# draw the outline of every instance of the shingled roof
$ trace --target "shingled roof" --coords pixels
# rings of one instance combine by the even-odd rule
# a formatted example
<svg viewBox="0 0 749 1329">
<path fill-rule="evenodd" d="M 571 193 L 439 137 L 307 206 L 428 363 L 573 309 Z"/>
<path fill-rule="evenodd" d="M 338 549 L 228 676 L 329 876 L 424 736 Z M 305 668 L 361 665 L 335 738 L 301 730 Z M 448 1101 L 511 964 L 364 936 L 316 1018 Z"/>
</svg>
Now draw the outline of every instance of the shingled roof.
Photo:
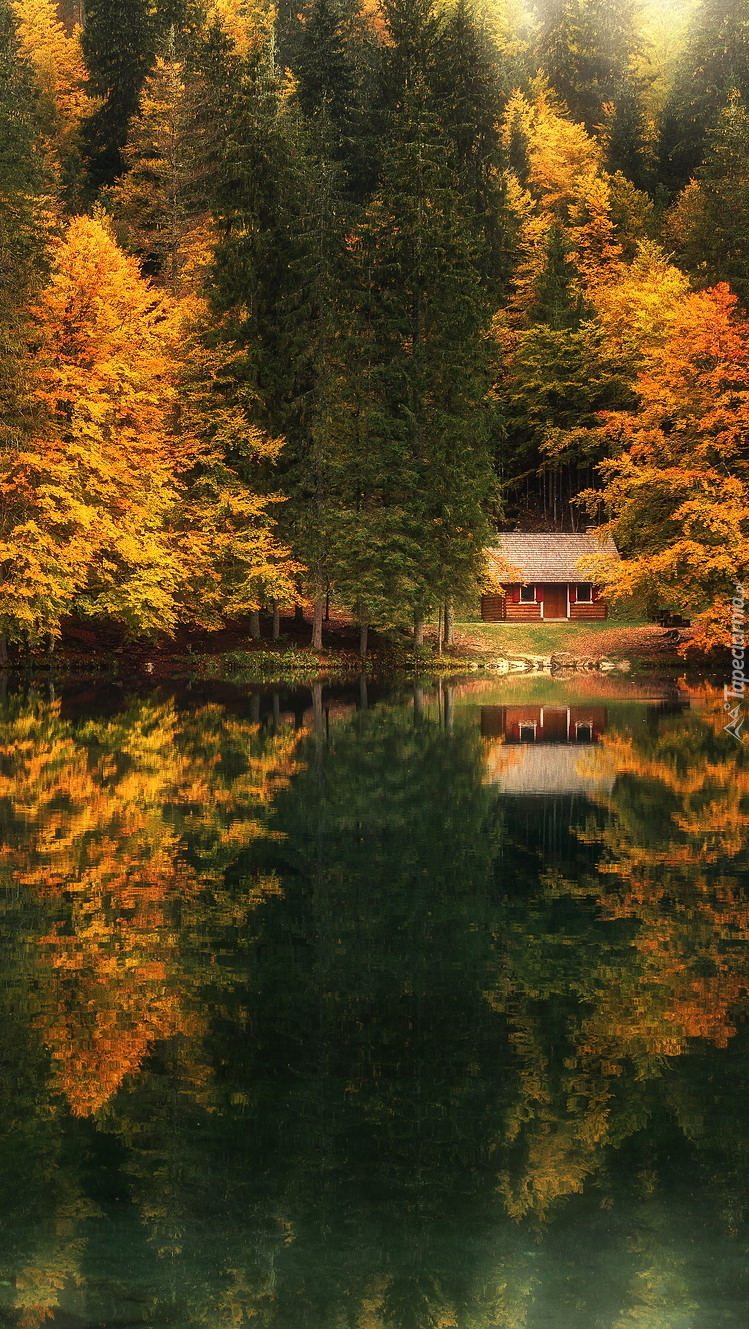
<svg viewBox="0 0 749 1329">
<path fill-rule="evenodd" d="M 575 582 L 586 579 L 578 564 L 579 559 L 592 555 L 620 556 L 610 536 L 603 540 L 592 534 L 524 533 L 513 532 L 500 535 L 496 548 L 487 550 L 489 561 L 500 582 L 509 582 L 514 579 L 506 573 L 505 564 L 520 570 L 522 582 L 533 583 Z"/>
</svg>

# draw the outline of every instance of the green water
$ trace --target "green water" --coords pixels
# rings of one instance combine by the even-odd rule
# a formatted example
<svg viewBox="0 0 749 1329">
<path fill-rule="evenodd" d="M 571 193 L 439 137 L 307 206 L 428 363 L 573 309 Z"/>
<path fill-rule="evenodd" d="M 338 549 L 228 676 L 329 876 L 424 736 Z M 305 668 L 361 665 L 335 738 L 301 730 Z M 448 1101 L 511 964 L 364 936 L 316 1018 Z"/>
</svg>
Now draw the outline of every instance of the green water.
<svg viewBox="0 0 749 1329">
<path fill-rule="evenodd" d="M 114 689 L 11 695 L 0 712 L 0 1077 L 0 1325 L 88 1329 L 155 1325 L 305 1329 L 710 1329 L 749 1325 L 749 897 L 746 886 L 749 765 L 744 747 L 725 733 L 718 693 L 629 682 L 483 683 L 378 695 L 371 689 L 255 695 L 229 692 L 126 696 Z"/>
</svg>

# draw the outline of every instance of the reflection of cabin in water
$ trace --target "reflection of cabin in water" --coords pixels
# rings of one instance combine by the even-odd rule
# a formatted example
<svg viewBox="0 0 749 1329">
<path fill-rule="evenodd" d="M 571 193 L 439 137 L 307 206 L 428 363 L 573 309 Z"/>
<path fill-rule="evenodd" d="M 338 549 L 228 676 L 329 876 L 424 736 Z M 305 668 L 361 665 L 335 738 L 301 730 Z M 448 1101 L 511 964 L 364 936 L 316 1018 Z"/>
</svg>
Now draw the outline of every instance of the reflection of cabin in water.
<svg viewBox="0 0 749 1329">
<path fill-rule="evenodd" d="M 487 783 L 497 785 L 506 794 L 525 796 L 560 794 L 583 794 L 610 789 L 613 783 L 612 775 L 597 772 L 591 753 L 607 726 L 608 716 L 606 707 L 595 705 L 563 706 L 528 705 L 485 706 L 481 710 L 481 732 L 483 737 L 494 741 L 487 755 Z"/>
<path fill-rule="evenodd" d="M 481 597 L 481 614 L 484 621 L 583 620 L 598 620 L 607 618 L 607 605 L 595 583 L 585 579 L 585 572 L 579 560 L 594 555 L 618 558 L 618 552 L 611 538 L 602 543 L 593 534 L 535 534 L 514 532 L 499 536 L 497 547 L 487 551 L 490 567 L 494 566 L 501 590 Z M 508 565 L 517 570 L 513 578 L 502 571 Z"/>
<path fill-rule="evenodd" d="M 575 744 L 596 742 L 607 726 L 607 709 L 602 706 L 576 706 L 566 707 L 535 705 L 484 706 L 481 711 L 481 732 L 484 737 L 503 738 L 506 744 L 528 743 Z"/>
</svg>

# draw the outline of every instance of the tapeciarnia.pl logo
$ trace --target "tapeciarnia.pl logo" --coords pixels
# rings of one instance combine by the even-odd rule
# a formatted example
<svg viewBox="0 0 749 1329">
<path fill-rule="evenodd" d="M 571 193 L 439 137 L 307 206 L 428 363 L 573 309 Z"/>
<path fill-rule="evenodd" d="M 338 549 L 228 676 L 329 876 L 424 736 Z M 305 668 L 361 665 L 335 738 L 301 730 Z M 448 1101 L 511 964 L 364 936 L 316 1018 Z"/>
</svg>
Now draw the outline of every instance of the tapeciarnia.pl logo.
<svg viewBox="0 0 749 1329">
<path fill-rule="evenodd" d="M 741 732 L 745 717 L 742 713 L 741 704 L 744 698 L 747 680 L 744 673 L 745 651 L 745 596 L 743 583 L 735 583 L 735 595 L 731 603 L 731 639 L 732 665 L 731 684 L 724 684 L 724 711 L 730 715 L 730 722 L 724 726 L 724 730 L 742 743 L 745 737 Z"/>
</svg>

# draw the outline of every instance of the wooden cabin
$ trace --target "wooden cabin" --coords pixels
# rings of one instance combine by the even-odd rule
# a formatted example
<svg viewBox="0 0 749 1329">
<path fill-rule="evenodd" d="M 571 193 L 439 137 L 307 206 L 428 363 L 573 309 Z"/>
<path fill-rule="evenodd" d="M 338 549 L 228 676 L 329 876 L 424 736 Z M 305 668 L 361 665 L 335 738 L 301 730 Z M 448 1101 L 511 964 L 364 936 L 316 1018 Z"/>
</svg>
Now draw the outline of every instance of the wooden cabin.
<svg viewBox="0 0 749 1329">
<path fill-rule="evenodd" d="M 619 558 L 618 552 L 610 537 L 602 543 L 594 534 L 526 533 L 512 532 L 500 536 L 496 547 L 487 551 L 489 562 L 497 569 L 497 580 L 501 589 L 481 597 L 481 613 L 483 621 L 530 621 L 601 620 L 607 617 L 607 604 L 595 583 L 585 579 L 585 572 L 579 565 L 581 559 L 593 555 Z M 507 579 L 507 565 L 515 569 L 512 580 Z"/>
</svg>

